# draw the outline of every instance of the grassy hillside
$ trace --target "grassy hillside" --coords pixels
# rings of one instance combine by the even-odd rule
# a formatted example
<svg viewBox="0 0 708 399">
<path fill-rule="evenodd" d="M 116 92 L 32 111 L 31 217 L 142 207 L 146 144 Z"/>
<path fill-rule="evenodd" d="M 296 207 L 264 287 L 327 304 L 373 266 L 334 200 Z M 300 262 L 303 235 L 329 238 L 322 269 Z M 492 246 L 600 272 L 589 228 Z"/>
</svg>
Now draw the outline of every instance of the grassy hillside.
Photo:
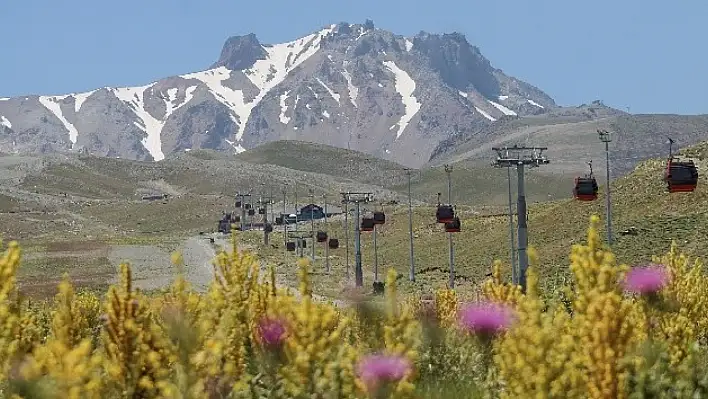
<svg viewBox="0 0 708 399">
<path fill-rule="evenodd" d="M 668 194 L 661 179 L 664 165 L 663 160 L 650 160 L 643 163 L 632 173 L 615 181 L 612 187 L 614 242 L 613 249 L 619 261 L 633 264 L 651 260 L 652 256 L 668 250 L 672 240 L 676 240 L 683 250 L 692 255 L 708 259 L 708 234 L 703 227 L 708 223 L 708 183 L 705 176 L 701 176 L 698 189 L 693 193 Z M 590 215 L 596 213 L 604 219 L 604 195 L 591 203 L 581 203 L 571 199 L 530 205 L 529 243 L 538 249 L 542 257 L 541 271 L 543 283 L 552 287 L 560 284 L 567 272 L 568 257 L 571 245 L 584 241 Z M 509 237 L 507 215 L 477 215 L 467 207 L 461 207 L 463 231 L 454 235 L 455 265 L 459 277 L 458 286 L 464 292 L 469 292 L 486 276 L 494 259 L 502 259 L 509 265 Z M 402 281 L 402 290 L 423 291 L 446 285 L 448 262 L 447 236 L 434 221 L 434 207 L 416 207 L 414 222 L 416 265 L 421 274 L 415 284 Z M 389 210 L 388 222 L 382 229 L 378 240 L 379 265 L 394 266 L 406 279 L 408 267 L 408 218 L 405 206 Z M 318 260 L 313 278 L 320 290 L 333 294 L 342 287 L 341 279 L 345 276 L 344 249 L 334 251 L 332 277 L 322 273 L 323 261 Z M 365 273 L 366 285 L 370 287 L 373 277 L 373 250 L 371 233 L 365 233 L 362 242 L 362 256 Z M 282 262 L 282 243 L 278 249 L 262 249 L 262 255 L 273 262 Z M 341 220 L 329 224 L 332 235 L 343 239 Z M 260 237 L 251 233 L 246 240 L 257 245 Z M 349 263 L 354 264 L 353 238 Z M 704 168 L 707 160 L 698 158 L 699 167 Z M 622 233 L 629 230 L 636 231 L 636 235 Z"/>
<path fill-rule="evenodd" d="M 459 164 L 455 164 L 451 173 L 452 199 L 453 203 L 471 205 L 477 207 L 481 205 L 506 205 L 508 201 L 508 177 L 506 168 L 494 168 L 489 165 L 472 168 Z M 537 202 L 570 197 L 572 189 L 572 179 L 559 175 L 544 174 L 535 168 L 530 170 L 527 168 L 525 175 L 525 188 L 528 202 Z M 447 177 L 443 167 L 435 167 L 421 170 L 414 174 L 411 180 L 411 189 L 413 197 L 435 204 L 437 193 L 442 193 L 442 201 L 447 202 Z M 512 193 L 514 204 L 517 190 L 517 170 L 512 167 L 511 172 Z M 396 191 L 407 194 L 408 188 L 407 183 L 391 186 Z"/>
<path fill-rule="evenodd" d="M 250 164 L 226 158 L 194 156 L 186 153 L 159 163 L 92 158 L 77 158 L 44 164 L 43 168 L 25 167 L 0 173 L 2 181 L 24 169 L 25 177 L 20 185 L 4 184 L 0 219 L 4 239 L 19 239 L 25 245 L 28 262 L 23 274 L 24 284 L 42 284 L 65 270 L 83 278 L 88 286 L 104 284 L 111 268 L 107 255 L 115 245 L 134 244 L 159 246 L 173 251 L 180 239 L 215 230 L 222 211 L 232 208 L 232 190 L 254 181 L 271 183 L 280 179 L 300 182 L 300 204 L 309 182 L 300 177 L 300 172 L 278 166 Z M 613 249 L 622 262 L 648 261 L 652 255 L 667 250 L 673 238 L 689 253 L 708 258 L 708 235 L 702 227 L 708 222 L 708 186 L 703 175 L 697 192 L 668 195 L 661 180 L 663 160 L 651 160 L 643 163 L 632 173 L 613 182 L 614 226 L 617 240 Z M 509 260 L 508 220 L 506 214 L 506 170 L 488 167 L 480 170 L 466 169 L 456 165 L 453 174 L 453 201 L 458 203 L 464 231 L 454 236 L 456 267 L 461 291 L 470 292 L 487 274 L 494 259 Z M 593 203 L 579 203 L 570 199 L 535 203 L 530 206 L 529 242 L 540 250 L 543 261 L 542 274 L 546 284 L 555 284 L 562 279 L 567 264 L 570 245 L 583 241 L 590 214 L 597 213 L 604 217 L 604 191 L 601 187 L 599 199 Z M 416 267 L 420 274 L 415 285 L 404 281 L 401 290 L 423 291 L 447 284 L 447 236 L 434 220 L 435 208 L 423 205 L 414 207 L 414 224 Z M 408 265 L 408 225 L 407 206 L 386 206 L 388 220 L 378 234 L 380 271 L 389 266 L 397 267 L 406 281 Z M 279 266 L 279 271 L 295 280 L 294 255 L 285 253 L 281 233 L 271 235 L 271 245 L 262 247 L 262 233 L 250 232 L 241 236 L 245 243 L 256 247 L 260 255 Z M 323 274 L 323 261 L 317 259 L 313 279 L 319 292 L 335 295 L 345 286 L 345 249 L 332 250 L 332 275 Z M 528 200 L 532 202 L 571 192 L 571 181 L 530 171 L 527 177 Z M 432 201 L 436 192 L 447 193 L 444 171 L 436 168 L 424 170 L 416 178 L 413 189 L 418 197 Z M 371 234 L 363 234 L 362 253 L 366 282 L 369 287 L 373 277 L 373 244 Z M 351 186 L 354 182 L 318 173 L 317 182 L 332 190 Z M 164 201 L 141 201 L 139 194 L 151 190 L 175 193 Z M 685 151 L 696 157 L 702 171 L 705 167 L 708 145 L 699 145 Z M 344 241 L 343 217 L 330 220 L 330 235 Z M 85 250 L 76 246 L 86 240 L 95 242 L 95 248 Z M 638 235 L 620 235 L 631 227 Z M 405 193 L 405 184 L 391 187 Z M 354 262 L 354 249 L 350 253 L 350 265 Z M 49 247 L 69 249 L 48 251 Z M 512 184 L 515 192 L 515 178 L 512 174 Z M 318 257 L 324 253 L 319 245 Z M 95 276 L 99 284 L 90 283 Z M 300 228 L 309 230 L 309 223 Z M 365 210 L 373 210 L 372 203 Z"/>
<path fill-rule="evenodd" d="M 219 195 L 232 196 L 239 192 L 251 192 L 255 195 L 273 196 L 277 199 L 282 198 L 282 190 L 287 189 L 289 198 L 294 196 L 295 186 L 300 197 L 305 197 L 311 187 L 319 195 L 326 194 L 339 197 L 340 191 L 353 190 L 365 190 L 389 197 L 395 194 L 380 187 L 331 175 L 323 168 L 324 173 L 303 172 L 276 165 L 252 164 L 230 157 L 219 157 L 218 153 L 196 152 L 182 153 L 158 163 L 95 157 L 71 157 L 61 162 L 54 162 L 23 177 L 19 187 L 24 190 L 52 196 L 62 196 L 66 194 L 80 198 L 106 200 L 140 200 L 143 195 L 155 194 L 182 195 Z"/>
<path fill-rule="evenodd" d="M 269 164 L 306 172 L 322 173 L 339 178 L 348 179 L 375 185 L 385 185 L 394 184 L 403 180 L 402 165 L 360 152 L 319 144 L 300 141 L 283 140 L 268 143 L 237 155 L 236 158 L 241 161 L 253 164 Z"/>
</svg>

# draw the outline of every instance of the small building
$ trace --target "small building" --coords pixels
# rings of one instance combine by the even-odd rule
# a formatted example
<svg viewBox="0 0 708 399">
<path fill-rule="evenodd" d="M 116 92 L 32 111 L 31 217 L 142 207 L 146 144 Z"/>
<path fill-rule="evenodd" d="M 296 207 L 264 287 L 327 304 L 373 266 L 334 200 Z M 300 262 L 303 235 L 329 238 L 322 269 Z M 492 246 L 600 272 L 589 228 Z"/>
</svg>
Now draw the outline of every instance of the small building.
<svg viewBox="0 0 708 399">
<path fill-rule="evenodd" d="M 319 205 L 310 203 L 297 209 L 293 207 L 288 207 L 285 213 L 282 212 L 282 207 L 279 213 L 279 216 L 276 220 L 276 224 L 281 224 L 284 219 L 289 224 L 295 223 L 295 218 L 298 222 L 323 219 L 325 216 L 325 212 L 323 207 Z M 333 205 L 327 205 L 327 217 L 331 217 L 342 212 L 341 208 Z M 290 216 L 291 215 L 297 215 L 296 218 Z M 277 205 L 274 209 L 278 209 Z"/>
</svg>

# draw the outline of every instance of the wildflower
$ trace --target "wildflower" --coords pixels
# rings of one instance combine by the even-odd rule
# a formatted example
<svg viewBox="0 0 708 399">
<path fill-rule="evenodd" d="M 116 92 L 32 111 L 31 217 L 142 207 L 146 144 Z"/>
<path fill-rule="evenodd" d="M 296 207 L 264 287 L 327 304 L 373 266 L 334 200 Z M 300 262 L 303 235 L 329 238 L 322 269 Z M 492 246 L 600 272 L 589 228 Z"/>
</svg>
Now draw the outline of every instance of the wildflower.
<svg viewBox="0 0 708 399">
<path fill-rule="evenodd" d="M 460 323 L 465 329 L 475 334 L 488 335 L 493 335 L 506 329 L 511 324 L 511 310 L 506 306 L 501 304 L 490 302 L 481 302 L 466 305 L 462 308 L 459 315 Z"/>
<path fill-rule="evenodd" d="M 370 390 L 374 390 L 378 388 L 380 382 L 394 382 L 400 380 L 410 371 L 411 367 L 410 361 L 405 356 L 394 356 L 377 354 L 364 357 L 359 363 L 358 368 L 358 372 L 359 376 L 364 382 Z"/>
<path fill-rule="evenodd" d="M 625 289 L 629 291 L 641 294 L 652 294 L 657 292 L 663 288 L 667 283 L 668 279 L 668 275 L 665 267 L 661 265 L 652 264 L 647 266 L 632 268 L 626 275 L 624 285 Z"/>
<path fill-rule="evenodd" d="M 282 343 L 286 332 L 285 325 L 282 320 L 264 317 L 260 321 L 258 325 L 261 341 L 267 346 L 273 347 L 278 346 Z"/>
</svg>

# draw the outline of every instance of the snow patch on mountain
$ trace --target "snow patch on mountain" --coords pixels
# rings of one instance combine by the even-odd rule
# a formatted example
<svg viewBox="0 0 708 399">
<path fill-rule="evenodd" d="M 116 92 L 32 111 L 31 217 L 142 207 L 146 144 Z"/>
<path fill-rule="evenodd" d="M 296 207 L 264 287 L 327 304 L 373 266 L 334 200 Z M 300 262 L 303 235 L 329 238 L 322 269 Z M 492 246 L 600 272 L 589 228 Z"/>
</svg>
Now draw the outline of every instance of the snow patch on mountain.
<svg viewBox="0 0 708 399">
<path fill-rule="evenodd" d="M 458 91 L 458 94 L 463 97 L 466 98 L 468 98 L 468 94 L 462 91 Z"/>
<path fill-rule="evenodd" d="M 410 121 L 421 108 L 421 103 L 413 96 L 416 86 L 415 81 L 406 72 L 401 69 L 392 61 L 384 61 L 383 64 L 394 74 L 395 84 L 395 90 L 401 95 L 405 110 L 403 115 L 398 123 L 399 129 L 398 129 L 396 138 L 399 138 L 407 126 Z"/>
<path fill-rule="evenodd" d="M 406 38 L 405 41 L 405 47 L 407 52 L 410 52 L 413 47 L 413 44 L 410 40 Z"/>
<path fill-rule="evenodd" d="M 10 98 L 0 98 L 0 101 L 6 101 L 10 100 Z"/>
<path fill-rule="evenodd" d="M 242 90 L 234 90 L 222 84 L 221 82 L 230 79 L 232 71 L 224 67 L 219 67 L 214 69 L 187 74 L 179 76 L 185 79 L 195 79 L 200 81 L 205 84 L 215 99 L 226 106 L 231 112 L 230 116 L 233 122 L 237 125 L 241 123 L 245 124 L 244 117 L 250 112 L 253 107 L 245 103 Z"/>
<path fill-rule="evenodd" d="M 326 118 L 330 118 L 330 115 L 328 111 L 326 110 L 325 109 L 322 113 L 322 115 L 326 117 Z"/>
<path fill-rule="evenodd" d="M 498 98 L 501 102 L 502 101 L 506 100 L 509 96 L 507 95 L 499 95 Z"/>
<path fill-rule="evenodd" d="M 63 96 L 40 96 L 38 99 L 40 103 L 57 117 L 62 123 L 69 133 L 69 137 L 72 144 L 71 147 L 73 147 L 77 143 L 78 132 L 74 125 L 67 120 L 64 116 L 60 106 L 59 102 L 69 96 L 65 95 Z"/>
<path fill-rule="evenodd" d="M 355 40 L 355 41 L 359 40 L 362 36 L 366 35 L 369 31 L 365 30 L 365 28 L 364 27 L 360 27 L 359 30 L 359 34 Z"/>
<path fill-rule="evenodd" d="M 336 93 L 323 82 L 320 78 L 316 78 L 316 79 L 328 92 L 336 101 L 337 103 L 341 105 L 340 102 L 340 95 Z"/>
<path fill-rule="evenodd" d="M 515 116 L 517 115 L 516 112 L 502 105 L 497 103 L 490 100 L 488 100 L 489 102 L 490 103 L 499 110 L 506 115 L 511 115 Z"/>
<path fill-rule="evenodd" d="M 109 89 L 117 98 L 127 104 L 139 119 L 139 121 L 133 121 L 134 125 L 142 130 L 146 133 L 146 137 L 140 141 L 156 162 L 164 159 L 164 155 L 161 149 L 161 140 L 160 136 L 164 123 L 153 116 L 144 108 L 144 97 L 145 93 L 148 89 L 152 89 L 156 82 L 146 86 L 138 87 L 114 88 Z"/>
<path fill-rule="evenodd" d="M 4 116 L 0 116 L 0 125 L 6 126 L 6 127 L 11 129 L 12 127 L 12 125 L 10 121 Z"/>
<path fill-rule="evenodd" d="M 188 103 L 193 99 L 195 90 L 197 89 L 197 86 L 189 86 L 185 91 L 185 97 L 184 101 L 180 103 L 176 103 L 178 90 L 177 88 L 172 88 L 167 90 L 168 98 L 163 100 L 165 102 L 166 110 L 164 118 L 163 116 L 163 121 L 166 121 L 168 117 L 178 109 Z"/>
<path fill-rule="evenodd" d="M 342 74 L 345 78 L 347 82 L 348 91 L 350 99 L 353 105 L 358 108 L 358 106 L 356 100 L 358 96 L 358 88 L 353 84 L 351 75 L 345 68 L 342 72 Z"/>
<path fill-rule="evenodd" d="M 527 99 L 528 103 L 530 103 L 530 104 L 543 109 L 544 107 L 545 109 L 545 107 L 541 105 L 530 99 Z"/>
<path fill-rule="evenodd" d="M 475 106 L 475 109 L 482 115 L 489 120 L 493 122 L 497 120 L 483 110 L 478 107 Z"/>
<path fill-rule="evenodd" d="M 284 124 L 288 124 L 290 120 L 290 117 L 286 116 L 286 113 L 288 109 L 288 107 L 286 103 L 286 99 L 288 98 L 289 91 L 285 91 L 280 97 L 280 103 L 281 111 L 279 117 L 280 121 Z"/>
<path fill-rule="evenodd" d="M 226 139 L 225 141 L 230 145 L 233 147 L 237 154 L 240 153 L 244 152 L 247 150 L 240 144 L 236 143 L 233 141 Z"/>
<path fill-rule="evenodd" d="M 87 92 L 83 93 L 73 94 L 73 96 L 75 100 L 74 108 L 76 113 L 80 112 L 81 107 L 86 100 L 95 92 L 98 90 L 94 90 Z"/>
</svg>

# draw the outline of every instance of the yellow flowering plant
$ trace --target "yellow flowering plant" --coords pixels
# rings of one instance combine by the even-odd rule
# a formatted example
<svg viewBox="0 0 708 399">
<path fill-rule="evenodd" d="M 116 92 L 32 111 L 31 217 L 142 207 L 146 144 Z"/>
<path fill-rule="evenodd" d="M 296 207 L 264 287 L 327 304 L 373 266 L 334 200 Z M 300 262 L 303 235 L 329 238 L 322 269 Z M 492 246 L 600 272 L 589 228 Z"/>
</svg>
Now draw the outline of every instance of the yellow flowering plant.
<svg viewBox="0 0 708 399">
<path fill-rule="evenodd" d="M 238 234 L 232 234 L 232 250 L 219 252 L 214 260 L 214 278 L 206 293 L 194 292 L 180 271 L 173 284 L 162 292 L 147 295 L 133 288 L 130 265 L 120 265 L 120 282 L 111 286 L 103 299 L 90 292 L 75 292 L 68 276 L 64 276 L 52 303 L 30 302 L 18 295 L 15 283 L 21 255 L 19 244 L 10 242 L 0 260 L 0 396 L 14 398 L 324 398 L 594 398 L 703 397 L 708 395 L 708 280 L 699 262 L 682 255 L 674 243 L 668 253 L 652 261 L 667 275 L 651 292 L 629 289 L 633 274 L 643 268 L 618 264 L 609 248 L 602 245 L 598 233 L 599 218 L 592 216 L 586 243 L 572 247 L 569 265 L 571 280 L 564 290 L 540 292 L 541 257 L 530 247 L 526 291 L 504 280 L 502 262 L 492 264 L 492 277 L 480 285 L 477 301 L 465 302 L 455 290 L 440 289 L 421 298 L 401 296 L 396 285 L 397 273 L 392 269 L 387 272 L 384 298 L 360 291 L 344 308 L 315 299 L 310 281 L 310 265 L 307 259 L 297 260 L 300 286 L 296 293 L 276 286 L 274 267 L 266 268 L 253 254 L 238 249 Z M 181 271 L 182 257 L 176 252 L 172 260 Z"/>
</svg>

